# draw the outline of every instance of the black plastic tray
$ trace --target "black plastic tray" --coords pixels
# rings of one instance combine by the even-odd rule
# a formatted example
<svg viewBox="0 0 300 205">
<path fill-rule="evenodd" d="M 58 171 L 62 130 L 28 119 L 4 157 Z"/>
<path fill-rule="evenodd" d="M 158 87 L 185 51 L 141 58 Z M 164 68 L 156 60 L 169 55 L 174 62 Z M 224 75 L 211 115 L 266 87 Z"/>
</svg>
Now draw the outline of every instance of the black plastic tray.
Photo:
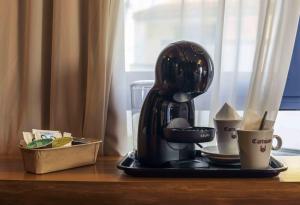
<svg viewBox="0 0 300 205">
<path fill-rule="evenodd" d="M 217 165 L 212 163 L 206 158 L 200 156 L 194 160 L 176 162 L 176 161 L 166 164 L 162 167 L 157 168 L 147 167 L 142 167 L 139 163 L 135 158 L 134 152 L 131 152 L 124 157 L 119 163 L 116 167 L 122 170 L 127 174 L 132 176 L 143 177 L 238 177 L 242 178 L 265 177 L 272 177 L 276 176 L 281 172 L 282 172 L 288 169 L 284 164 L 277 160 L 273 157 L 271 157 L 269 168 L 261 170 L 255 170 L 241 169 L 239 163 L 229 164 L 227 166 L 221 165 Z"/>
</svg>

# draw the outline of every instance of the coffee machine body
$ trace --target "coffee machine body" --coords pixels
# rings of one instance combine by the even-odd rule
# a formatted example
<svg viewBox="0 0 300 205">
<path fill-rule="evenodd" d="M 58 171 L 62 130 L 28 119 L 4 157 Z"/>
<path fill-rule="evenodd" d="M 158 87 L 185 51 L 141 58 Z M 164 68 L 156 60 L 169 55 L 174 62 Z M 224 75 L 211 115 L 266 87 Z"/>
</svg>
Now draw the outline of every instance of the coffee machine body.
<svg viewBox="0 0 300 205">
<path fill-rule="evenodd" d="M 164 98 L 160 96 L 158 90 L 151 90 L 145 100 L 147 103 L 143 108 L 140 118 L 139 128 L 138 143 L 138 157 L 141 163 L 146 165 L 155 166 L 159 166 L 166 162 L 174 160 L 179 160 L 190 159 L 194 157 L 194 144 L 188 143 L 176 143 L 168 142 L 163 136 L 163 128 L 168 126 L 173 120 L 178 118 L 185 119 L 188 123 L 188 125 L 194 125 L 194 119 L 193 112 L 194 106 L 192 101 L 181 103 L 174 102 Z"/>
<path fill-rule="evenodd" d="M 195 132 L 194 123 L 195 112 L 193 99 L 207 90 L 210 85 L 213 78 L 213 65 L 211 59 L 206 51 L 199 45 L 191 42 L 181 41 L 170 45 L 162 51 L 158 58 L 156 66 L 156 78 L 154 86 L 149 92 L 144 102 L 141 112 L 138 131 L 138 144 L 137 157 L 140 163 L 147 166 L 156 167 L 163 166 L 163 164 L 171 161 L 182 160 L 192 160 L 195 156 L 195 144 L 188 141 L 189 133 Z M 180 142 L 172 140 L 168 140 L 166 136 L 169 130 L 181 132 L 186 130 L 187 142 L 181 140 Z"/>
</svg>

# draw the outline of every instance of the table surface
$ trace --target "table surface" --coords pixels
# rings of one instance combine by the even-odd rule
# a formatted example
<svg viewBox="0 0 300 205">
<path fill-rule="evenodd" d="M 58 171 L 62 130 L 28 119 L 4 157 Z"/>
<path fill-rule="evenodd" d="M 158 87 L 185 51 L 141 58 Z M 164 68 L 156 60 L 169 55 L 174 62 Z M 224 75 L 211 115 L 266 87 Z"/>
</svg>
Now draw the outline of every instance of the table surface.
<svg viewBox="0 0 300 205">
<path fill-rule="evenodd" d="M 255 204 L 260 203 L 281 204 L 300 204 L 300 157 L 276 157 L 288 166 L 288 170 L 280 174 L 278 177 L 257 179 L 257 178 L 244 179 L 238 178 L 140 178 L 127 176 L 121 171 L 115 168 L 119 158 L 111 157 L 101 157 L 95 165 L 40 175 L 36 175 L 24 172 L 21 159 L 10 157 L 0 157 L 0 204 L 40 204 L 42 199 L 44 204 L 60 204 L 58 203 L 86 204 L 118 204 L 194 204 L 200 201 L 204 204 Z"/>
</svg>

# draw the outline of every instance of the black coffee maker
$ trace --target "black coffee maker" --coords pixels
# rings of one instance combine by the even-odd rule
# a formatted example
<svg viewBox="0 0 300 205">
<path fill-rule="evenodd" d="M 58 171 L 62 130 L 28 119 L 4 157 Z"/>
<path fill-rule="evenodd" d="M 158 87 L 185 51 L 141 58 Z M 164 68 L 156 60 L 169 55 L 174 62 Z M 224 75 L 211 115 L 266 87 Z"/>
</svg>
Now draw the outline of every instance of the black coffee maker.
<svg viewBox="0 0 300 205">
<path fill-rule="evenodd" d="M 195 43 L 186 41 L 180 41 L 171 44 L 162 51 L 159 56 L 156 65 L 156 78 L 154 86 L 149 92 L 144 102 L 141 112 L 138 130 L 138 138 L 137 159 L 143 166 L 156 167 L 160 167 L 167 163 L 174 161 L 181 161 L 192 160 L 196 157 L 195 143 L 207 142 L 213 140 L 214 134 L 214 129 L 209 127 L 195 127 L 194 122 L 195 112 L 193 99 L 198 96 L 206 92 L 211 84 L 213 78 L 214 72 L 212 60 L 204 48 Z"/>
</svg>

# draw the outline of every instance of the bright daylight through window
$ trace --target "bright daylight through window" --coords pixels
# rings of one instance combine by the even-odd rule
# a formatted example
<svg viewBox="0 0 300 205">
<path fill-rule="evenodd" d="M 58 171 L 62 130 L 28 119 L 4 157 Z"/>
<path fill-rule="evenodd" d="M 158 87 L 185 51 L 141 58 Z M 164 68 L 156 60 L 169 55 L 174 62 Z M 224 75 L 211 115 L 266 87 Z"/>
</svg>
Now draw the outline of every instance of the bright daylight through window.
<svg viewBox="0 0 300 205">
<path fill-rule="evenodd" d="M 195 99 L 196 118 L 196 124 L 203 126 L 212 125 L 212 119 L 215 112 L 225 101 L 231 104 L 243 114 L 249 89 L 256 46 L 259 18 L 260 0 L 246 0 L 242 1 L 232 0 L 226 0 L 224 5 L 222 1 L 214 0 L 125 0 L 124 22 L 126 26 L 125 29 L 125 68 L 127 80 L 128 93 L 127 108 L 128 133 L 130 141 L 135 146 L 139 113 L 144 98 L 148 91 L 151 87 L 154 79 L 154 70 L 157 57 L 163 48 L 169 44 L 176 41 L 182 40 L 195 41 L 206 49 L 212 58 L 215 66 L 215 73 L 213 84 L 207 93 L 200 96 Z M 300 131 L 297 127 L 295 119 L 300 117 L 299 111 L 280 111 L 278 115 L 275 127 L 276 133 L 280 135 L 284 138 L 284 148 L 297 149 L 300 145 L 300 137 L 297 141 L 297 135 Z"/>
</svg>

